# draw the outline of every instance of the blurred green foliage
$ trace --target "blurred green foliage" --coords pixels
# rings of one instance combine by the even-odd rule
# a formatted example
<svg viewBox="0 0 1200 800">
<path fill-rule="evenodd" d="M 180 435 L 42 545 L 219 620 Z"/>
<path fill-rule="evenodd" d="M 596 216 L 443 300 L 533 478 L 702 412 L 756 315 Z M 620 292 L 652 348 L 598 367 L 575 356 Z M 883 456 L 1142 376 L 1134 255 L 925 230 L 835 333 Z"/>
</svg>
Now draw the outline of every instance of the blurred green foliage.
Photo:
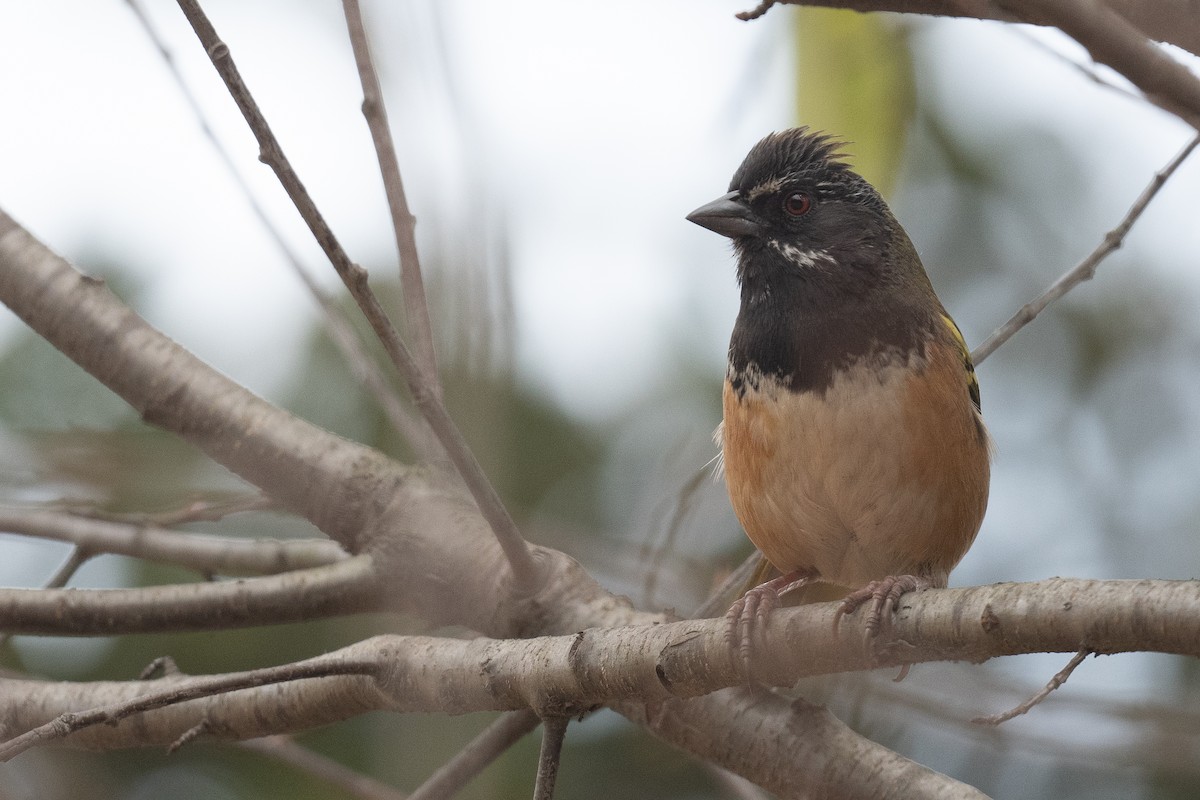
<svg viewBox="0 0 1200 800">
<path fill-rule="evenodd" d="M 795 42 L 797 109 L 799 122 L 846 140 L 850 164 L 889 198 L 896 184 L 910 124 L 916 105 L 915 77 L 907 25 L 894 15 L 858 14 L 824 8 L 798 7 L 792 16 Z"/>
</svg>

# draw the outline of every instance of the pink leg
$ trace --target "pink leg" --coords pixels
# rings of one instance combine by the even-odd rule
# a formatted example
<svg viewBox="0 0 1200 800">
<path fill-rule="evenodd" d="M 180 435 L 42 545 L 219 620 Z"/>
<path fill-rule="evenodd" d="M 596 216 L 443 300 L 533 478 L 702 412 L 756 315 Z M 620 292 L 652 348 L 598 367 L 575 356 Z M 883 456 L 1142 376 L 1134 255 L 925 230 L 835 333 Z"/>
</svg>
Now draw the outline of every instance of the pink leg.
<svg viewBox="0 0 1200 800">
<path fill-rule="evenodd" d="M 726 639 L 731 649 L 735 651 L 745 676 L 749 679 L 751 674 L 751 660 L 754 637 L 759 636 L 771 613 L 779 606 L 781 596 L 812 581 L 816 576 L 810 571 L 797 570 L 778 577 L 750 589 L 732 605 L 726 614 Z"/>
<path fill-rule="evenodd" d="M 865 623 L 869 636 L 876 636 L 881 626 L 885 608 L 893 613 L 898 609 L 901 596 L 907 592 L 924 590 L 932 587 L 932 582 L 927 578 L 911 575 L 887 576 L 871 583 L 845 597 L 835 617 L 835 629 L 842 616 L 854 613 L 860 607 L 870 601 Z"/>
</svg>

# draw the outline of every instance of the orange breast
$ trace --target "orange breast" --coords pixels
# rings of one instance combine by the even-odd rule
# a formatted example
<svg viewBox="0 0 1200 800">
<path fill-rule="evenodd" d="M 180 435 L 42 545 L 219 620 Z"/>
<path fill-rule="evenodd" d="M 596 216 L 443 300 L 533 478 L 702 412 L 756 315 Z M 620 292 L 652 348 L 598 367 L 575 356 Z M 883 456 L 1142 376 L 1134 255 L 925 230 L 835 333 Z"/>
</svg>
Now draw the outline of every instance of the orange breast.
<svg viewBox="0 0 1200 800">
<path fill-rule="evenodd" d="M 740 396 L 725 382 L 722 446 L 730 500 L 750 539 L 779 570 L 814 569 L 828 582 L 854 588 L 891 574 L 920 574 L 940 586 L 974 539 L 986 505 L 989 468 L 987 438 L 966 390 L 966 375 L 951 349 L 930 347 L 930 358 L 915 368 L 857 366 L 840 375 L 825 393 L 793 392 L 764 377 Z"/>
</svg>

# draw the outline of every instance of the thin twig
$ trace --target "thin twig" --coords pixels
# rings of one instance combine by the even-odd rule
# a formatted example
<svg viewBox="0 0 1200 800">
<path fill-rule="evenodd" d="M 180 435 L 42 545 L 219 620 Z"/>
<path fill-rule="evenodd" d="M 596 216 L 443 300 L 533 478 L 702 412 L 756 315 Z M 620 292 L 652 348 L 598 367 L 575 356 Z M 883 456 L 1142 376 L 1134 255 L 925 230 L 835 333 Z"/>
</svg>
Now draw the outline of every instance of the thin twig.
<svg viewBox="0 0 1200 800">
<path fill-rule="evenodd" d="M 455 756 L 435 772 L 409 796 L 409 800 L 445 800 L 453 796 L 497 758 L 539 725 L 540 719 L 535 713 L 529 710 L 506 712 L 494 721 L 471 741 Z"/>
<path fill-rule="evenodd" d="M 1031 321 L 1052 302 L 1060 298 L 1079 284 L 1093 277 L 1098 266 L 1105 258 L 1120 247 L 1131 228 L 1160 190 L 1183 162 L 1200 143 L 1199 133 L 1161 170 L 1157 172 L 1118 225 L 1107 233 L 1100 245 L 1079 264 L 1061 276 L 1040 296 L 1023 307 L 972 352 L 972 360 L 978 365 L 1000 346 Z"/>
<path fill-rule="evenodd" d="M 1015 717 L 1026 713 L 1041 702 L 1055 690 L 1064 684 L 1073 672 L 1092 651 L 1086 647 L 1077 652 L 1063 669 L 1054 675 L 1052 679 L 1040 690 L 1028 699 L 1009 711 L 996 715 L 975 717 L 971 721 L 976 724 L 997 726 Z"/>
<path fill-rule="evenodd" d="M 1005 30 L 1011 34 L 1020 38 L 1030 45 L 1039 49 L 1046 55 L 1077 71 L 1088 80 L 1100 87 L 1132 100 L 1143 102 L 1152 102 L 1151 98 L 1107 80 L 1098 73 L 1094 60 L 1090 65 L 1079 62 L 1051 46 L 1042 38 L 1033 34 L 1029 29 L 1009 25 Z"/>
<path fill-rule="evenodd" d="M 756 8 L 746 11 L 735 13 L 736 18 L 743 21 L 749 21 L 760 18 L 764 15 L 776 4 L 777 0 L 762 0 Z"/>
<path fill-rule="evenodd" d="M 406 314 L 408 337 L 412 341 L 416 359 L 432 391 L 440 398 L 442 389 L 438 373 L 429 311 L 415 237 L 416 219 L 409 209 L 377 73 L 375 69 L 358 0 L 343 0 L 343 10 L 364 96 L 362 110 L 371 133 L 390 211 L 400 264 L 401 285 Z"/>
<path fill-rule="evenodd" d="M 178 565 L 209 574 L 236 575 L 266 575 L 322 566 L 344 560 L 350 556 L 335 542 L 328 539 L 305 539 L 283 540 L 217 536 L 173 530 L 153 524 L 138 522 L 135 514 L 132 521 L 117 521 L 68 511 L 0 505 L 0 530 L 17 535 L 69 542 L 94 554 L 107 553 Z M 148 519 L 154 515 L 139 515 Z"/>
<path fill-rule="evenodd" d="M 65 713 L 46 723 L 0 744 L 0 761 L 7 761 L 37 745 L 64 738 L 73 733 L 103 723 L 114 723 L 133 715 L 199 698 L 214 696 L 244 689 L 305 679 L 347 675 L 374 676 L 380 669 L 375 660 L 334 660 L 320 657 L 306 661 L 244 672 L 185 679 L 183 685 L 176 684 L 164 689 L 149 692 L 125 701 L 74 713 Z"/>
<path fill-rule="evenodd" d="M 540 751 L 533 800 L 552 800 L 561 757 L 561 752 L 569 719 L 563 715 L 543 718 L 543 736 Z"/>
<path fill-rule="evenodd" d="M 43 586 L 44 589 L 54 589 L 64 587 L 74 575 L 94 554 L 85 548 L 78 546 L 73 547 L 67 558 Z"/>
<path fill-rule="evenodd" d="M 342 311 L 334 301 L 313 279 L 276 225 L 272 221 L 237 167 L 231 155 L 207 121 L 204 110 L 190 89 L 178 67 L 173 54 L 155 29 L 137 0 L 125 0 L 160 55 L 181 94 L 229 175 L 248 203 L 252 212 L 317 304 L 331 342 L 341 353 L 352 375 L 373 397 L 393 428 L 426 461 L 441 454 L 423 425 L 402 405 L 393 388 L 380 372 L 378 366 L 370 356 Z"/>
<path fill-rule="evenodd" d="M 65 504 L 68 513 L 78 517 L 138 525 L 164 527 L 197 522 L 219 522 L 232 515 L 276 508 L 275 501 L 260 491 L 216 499 L 202 499 L 193 501 L 180 508 L 159 512 L 110 512 L 93 507 Z"/>
<path fill-rule="evenodd" d="M 246 120 L 261 148 L 260 160 L 270 166 L 352 296 L 359 305 L 390 358 L 407 384 L 416 404 L 444 447 L 502 548 L 513 573 L 515 591 L 520 594 L 533 594 L 543 580 L 533 554 L 458 428 L 419 367 L 368 284 L 366 270 L 352 262 L 321 214 L 288 160 L 240 75 L 227 46 L 219 37 L 196 0 L 178 0 L 179 5 Z"/>
<path fill-rule="evenodd" d="M 77 544 L 72 548 L 67 557 L 51 577 L 42 585 L 42 589 L 57 589 L 65 586 L 74 575 L 95 553 Z M 9 631 L 0 631 L 0 646 L 4 645 L 11 637 L 13 633 Z"/>
<path fill-rule="evenodd" d="M 362 800 L 405 800 L 407 795 L 371 777 L 358 772 L 326 756 L 300 744 L 287 736 L 277 735 L 239 742 L 239 747 L 271 757 L 335 786 L 347 794 Z"/>
</svg>

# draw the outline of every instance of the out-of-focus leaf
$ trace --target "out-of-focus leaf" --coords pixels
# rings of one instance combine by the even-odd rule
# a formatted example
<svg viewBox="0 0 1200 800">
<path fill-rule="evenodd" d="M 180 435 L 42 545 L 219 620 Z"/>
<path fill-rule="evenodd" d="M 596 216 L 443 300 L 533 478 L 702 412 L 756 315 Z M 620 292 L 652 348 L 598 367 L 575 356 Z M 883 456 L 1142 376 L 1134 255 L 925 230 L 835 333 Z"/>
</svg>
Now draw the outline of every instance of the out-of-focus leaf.
<svg viewBox="0 0 1200 800">
<path fill-rule="evenodd" d="M 0 419 L 6 426 L 18 430 L 60 430 L 76 427 L 109 428 L 129 425 L 137 421 L 136 413 L 120 398 L 44 340 L 29 331 L 22 331 L 0 356 Z"/>
<path fill-rule="evenodd" d="M 804 124 L 847 140 L 850 159 L 856 169 L 886 196 L 894 186 L 907 132 L 915 107 L 914 69 L 906 28 L 895 20 L 878 14 L 865 15 L 846 11 L 804 7 L 795 14 L 798 119 Z"/>
</svg>

